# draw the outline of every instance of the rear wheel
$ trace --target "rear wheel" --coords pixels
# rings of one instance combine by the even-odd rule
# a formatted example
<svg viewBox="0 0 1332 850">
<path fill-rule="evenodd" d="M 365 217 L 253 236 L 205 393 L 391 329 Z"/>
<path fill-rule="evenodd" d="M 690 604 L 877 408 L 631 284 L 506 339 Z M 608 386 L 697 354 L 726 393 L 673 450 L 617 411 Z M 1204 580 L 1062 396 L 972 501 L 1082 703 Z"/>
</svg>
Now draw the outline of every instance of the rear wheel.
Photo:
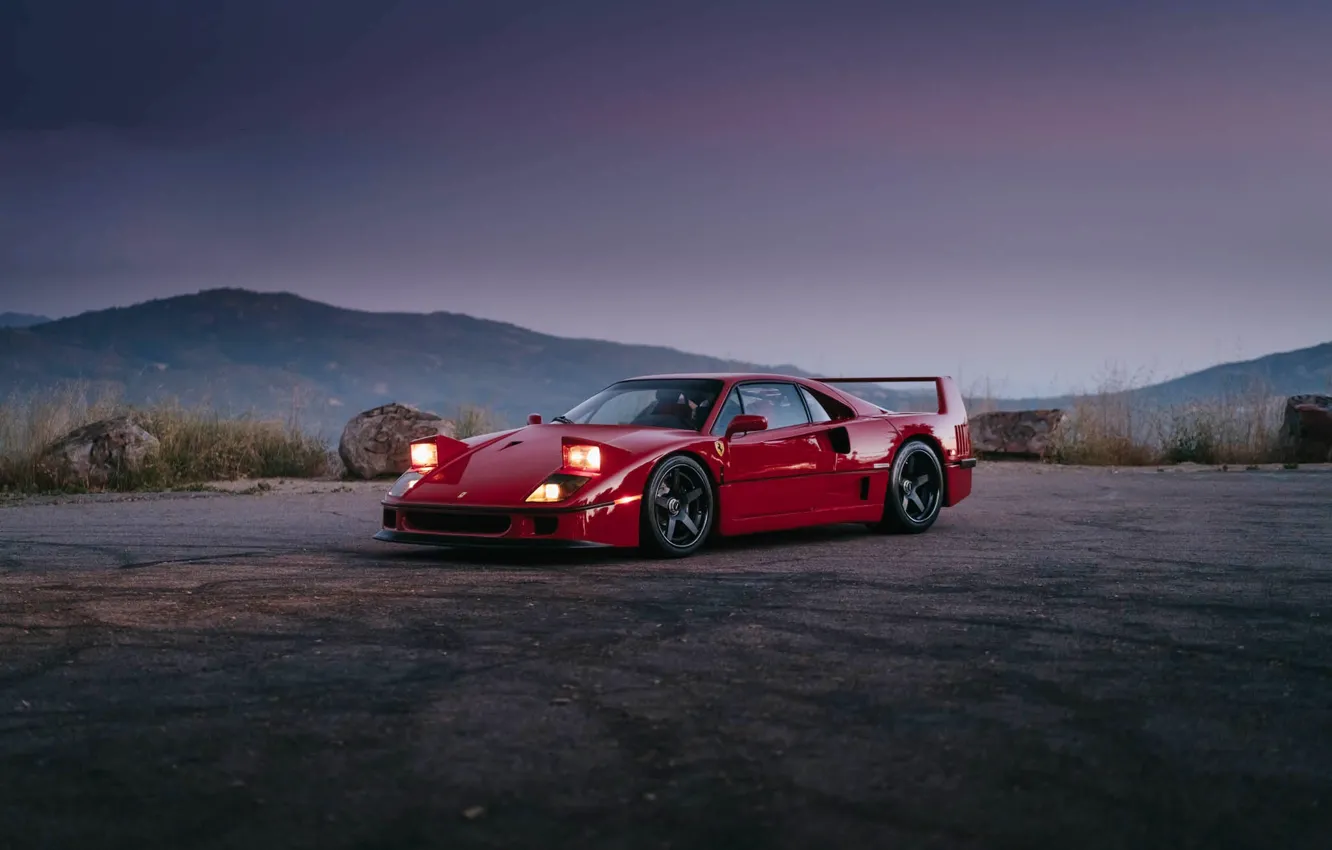
<svg viewBox="0 0 1332 850">
<path fill-rule="evenodd" d="M 712 529 L 715 517 L 715 498 L 709 477 L 701 464 L 686 455 L 673 455 L 660 463 L 650 477 L 643 496 L 641 540 L 642 548 L 649 554 L 667 557 L 683 557 L 691 554 L 702 546 Z"/>
<path fill-rule="evenodd" d="M 882 520 L 875 526 L 876 530 L 894 533 L 921 533 L 930 528 L 938 517 L 943 503 L 944 481 L 942 465 L 936 452 L 925 441 L 911 440 L 901 446 L 892 465 Z"/>
</svg>

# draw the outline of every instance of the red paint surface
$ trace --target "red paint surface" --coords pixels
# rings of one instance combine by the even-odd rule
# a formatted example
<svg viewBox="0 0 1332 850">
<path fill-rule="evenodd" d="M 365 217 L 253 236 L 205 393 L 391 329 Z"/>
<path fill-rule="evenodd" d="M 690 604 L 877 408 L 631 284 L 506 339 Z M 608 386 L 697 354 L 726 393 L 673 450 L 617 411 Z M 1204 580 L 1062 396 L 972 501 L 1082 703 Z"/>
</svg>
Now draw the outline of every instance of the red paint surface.
<svg viewBox="0 0 1332 850">
<path fill-rule="evenodd" d="M 467 516 L 506 516 L 510 523 L 503 533 L 438 535 L 442 539 L 471 536 L 584 541 L 624 547 L 638 546 L 642 493 L 653 467 L 668 454 L 689 453 L 703 464 L 717 486 L 718 531 L 726 536 L 833 523 L 877 521 L 881 516 L 894 454 L 907 439 L 925 440 L 938 451 L 945 470 L 945 506 L 955 506 L 970 493 L 972 470 L 957 463 L 972 456 L 963 398 L 951 378 L 876 378 L 871 381 L 934 382 L 938 388 L 938 412 L 889 413 L 823 382 L 780 375 L 655 375 L 673 378 L 716 377 L 726 381 L 714 410 L 700 431 L 620 426 L 536 424 L 464 441 L 436 437 L 442 463 L 400 498 L 385 497 L 384 506 L 397 509 L 396 530 L 426 531 L 403 518 L 408 510 Z M 728 438 L 710 433 L 732 386 L 750 382 L 780 382 L 806 387 L 828 408 L 834 420 L 736 434 Z M 567 501 L 551 504 L 525 503 L 527 496 L 563 464 L 563 446 L 574 443 L 601 447 L 601 471 Z M 542 536 L 536 533 L 537 517 L 556 517 L 556 531 Z M 845 431 L 844 452 L 838 452 L 838 429 Z"/>
</svg>

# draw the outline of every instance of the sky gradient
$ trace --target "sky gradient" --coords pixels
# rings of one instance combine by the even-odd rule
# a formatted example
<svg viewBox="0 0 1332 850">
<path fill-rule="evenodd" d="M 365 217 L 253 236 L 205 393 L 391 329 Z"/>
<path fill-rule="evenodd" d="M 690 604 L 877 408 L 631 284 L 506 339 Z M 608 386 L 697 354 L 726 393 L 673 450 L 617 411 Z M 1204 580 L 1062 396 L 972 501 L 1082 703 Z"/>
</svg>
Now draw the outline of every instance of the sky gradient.
<svg viewBox="0 0 1332 850">
<path fill-rule="evenodd" d="M 63 315 L 218 286 L 290 291 L 343 306 L 377 310 L 454 310 L 565 335 L 673 345 L 687 350 L 839 373 L 948 373 L 1010 395 L 1088 388 L 1111 365 L 1155 377 L 1332 340 L 1332 3 L 1233 0 L 1086 2 L 745 2 L 257 0 L 181 4 L 143 0 L 44 0 L 0 6 L 0 171 L 0 309 Z"/>
</svg>

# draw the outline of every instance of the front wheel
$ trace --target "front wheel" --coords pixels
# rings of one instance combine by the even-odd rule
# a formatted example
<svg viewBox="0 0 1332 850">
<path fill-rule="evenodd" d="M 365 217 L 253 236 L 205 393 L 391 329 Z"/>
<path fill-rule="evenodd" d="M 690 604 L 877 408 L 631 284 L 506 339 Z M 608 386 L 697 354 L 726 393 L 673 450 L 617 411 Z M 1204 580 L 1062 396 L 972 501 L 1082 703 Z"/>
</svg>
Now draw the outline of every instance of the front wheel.
<svg viewBox="0 0 1332 850">
<path fill-rule="evenodd" d="M 715 499 L 710 480 L 704 468 L 696 461 L 684 455 L 676 455 L 667 458 L 655 469 L 646 486 L 643 499 L 641 539 L 642 547 L 649 554 L 668 557 L 684 557 L 698 550 L 708 537 L 714 523 Z"/>
<path fill-rule="evenodd" d="M 876 530 L 897 533 L 921 533 L 930 528 L 938 517 L 943 503 L 944 479 L 942 465 L 936 452 L 927 443 L 912 439 L 901 446 L 893 463 L 886 496 L 882 521 L 875 526 Z"/>
</svg>

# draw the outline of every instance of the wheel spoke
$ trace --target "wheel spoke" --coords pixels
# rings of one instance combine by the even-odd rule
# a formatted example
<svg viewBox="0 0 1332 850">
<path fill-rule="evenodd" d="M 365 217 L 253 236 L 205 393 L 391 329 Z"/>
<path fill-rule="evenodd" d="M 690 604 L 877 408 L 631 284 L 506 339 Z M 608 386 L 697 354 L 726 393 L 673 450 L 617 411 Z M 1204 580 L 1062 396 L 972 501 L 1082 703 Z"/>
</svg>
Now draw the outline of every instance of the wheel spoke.
<svg viewBox="0 0 1332 850">
<path fill-rule="evenodd" d="M 928 474 L 919 476 L 915 480 L 915 487 L 918 489 L 930 482 L 930 478 Z"/>
<path fill-rule="evenodd" d="M 670 516 L 668 520 L 666 529 L 664 535 L 669 542 L 674 542 L 674 539 L 677 522 L 677 516 Z"/>
<path fill-rule="evenodd" d="M 687 513 L 683 513 L 677 516 L 679 521 L 692 535 L 698 535 L 699 529 L 691 517 Z"/>
<path fill-rule="evenodd" d="M 701 488 L 696 488 L 685 495 L 682 501 L 688 504 L 691 504 L 697 500 L 703 493 L 703 489 Z"/>
<path fill-rule="evenodd" d="M 916 506 L 922 515 L 926 512 L 925 506 L 917 491 L 913 491 L 908 497 Z"/>
</svg>

